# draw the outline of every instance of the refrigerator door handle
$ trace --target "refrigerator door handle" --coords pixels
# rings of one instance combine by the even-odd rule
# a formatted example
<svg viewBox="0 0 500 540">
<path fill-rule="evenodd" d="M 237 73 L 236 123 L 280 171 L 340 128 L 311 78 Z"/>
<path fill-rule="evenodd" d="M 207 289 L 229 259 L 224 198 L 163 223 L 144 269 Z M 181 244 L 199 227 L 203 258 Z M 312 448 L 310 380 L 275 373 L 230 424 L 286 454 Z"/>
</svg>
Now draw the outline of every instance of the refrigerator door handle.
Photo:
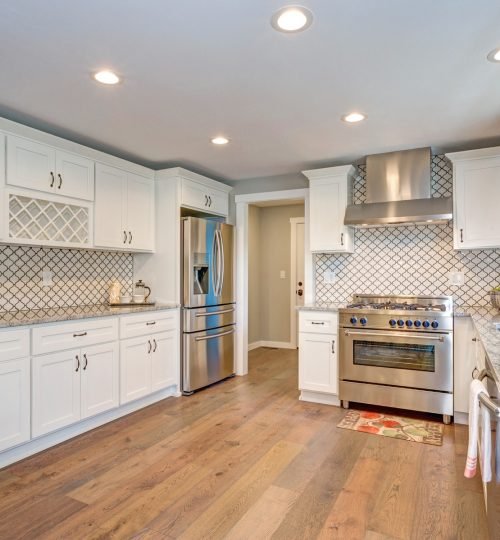
<svg viewBox="0 0 500 540">
<path fill-rule="evenodd" d="M 218 269 L 216 269 L 217 264 L 216 260 L 217 256 L 216 252 L 217 250 L 217 232 L 215 230 L 212 244 L 211 265 L 211 278 L 212 288 L 215 296 L 217 294 L 218 278 Z"/>
<path fill-rule="evenodd" d="M 224 282 L 224 275 L 225 271 L 224 260 L 224 244 L 222 234 L 220 230 L 218 232 L 219 237 L 219 241 L 220 247 L 219 246 L 220 256 L 220 276 L 219 291 L 219 295 L 222 295 L 222 291 Z"/>
<path fill-rule="evenodd" d="M 216 334 L 206 336 L 198 337 L 195 338 L 195 341 L 204 341 L 217 338 L 234 333 L 234 329 L 231 329 L 231 330 L 223 332 Z"/>
</svg>

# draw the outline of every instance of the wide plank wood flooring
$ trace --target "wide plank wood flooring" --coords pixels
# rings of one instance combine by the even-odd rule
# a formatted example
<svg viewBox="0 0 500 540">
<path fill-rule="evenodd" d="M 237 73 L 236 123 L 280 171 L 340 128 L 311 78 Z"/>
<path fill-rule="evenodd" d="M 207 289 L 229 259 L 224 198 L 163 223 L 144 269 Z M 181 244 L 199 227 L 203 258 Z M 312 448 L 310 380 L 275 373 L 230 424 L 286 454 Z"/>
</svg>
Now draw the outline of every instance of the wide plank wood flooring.
<svg viewBox="0 0 500 540">
<path fill-rule="evenodd" d="M 250 374 L 245 377 L 237 377 L 189 397 L 170 398 L 0 471 L 0 539 L 10 539 L 203 539 L 354 539 L 377 540 L 400 539 L 487 539 L 486 520 L 480 481 L 463 479 L 467 437 L 465 426 L 446 426 L 443 447 L 413 443 L 335 428 L 344 413 L 340 408 L 299 402 L 297 387 L 297 355 L 295 351 L 259 349 L 250 353 Z"/>
</svg>

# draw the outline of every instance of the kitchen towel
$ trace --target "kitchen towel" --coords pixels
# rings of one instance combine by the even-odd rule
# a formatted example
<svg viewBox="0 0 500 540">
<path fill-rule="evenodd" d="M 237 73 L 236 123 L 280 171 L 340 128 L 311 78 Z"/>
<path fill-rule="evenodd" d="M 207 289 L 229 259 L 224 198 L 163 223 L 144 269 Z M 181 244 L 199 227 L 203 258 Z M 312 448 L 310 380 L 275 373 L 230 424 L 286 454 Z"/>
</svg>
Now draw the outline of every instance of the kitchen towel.
<svg viewBox="0 0 500 540">
<path fill-rule="evenodd" d="M 479 405 L 479 394 L 484 393 L 489 396 L 488 392 L 484 386 L 479 380 L 476 379 L 471 382 L 469 400 L 469 437 L 467 457 L 464 475 L 467 479 L 475 476 L 477 467 L 479 429 L 480 420 L 482 424 L 481 457 L 480 455 L 482 478 L 485 483 L 491 481 L 491 432 L 490 415 L 487 408 Z"/>
</svg>

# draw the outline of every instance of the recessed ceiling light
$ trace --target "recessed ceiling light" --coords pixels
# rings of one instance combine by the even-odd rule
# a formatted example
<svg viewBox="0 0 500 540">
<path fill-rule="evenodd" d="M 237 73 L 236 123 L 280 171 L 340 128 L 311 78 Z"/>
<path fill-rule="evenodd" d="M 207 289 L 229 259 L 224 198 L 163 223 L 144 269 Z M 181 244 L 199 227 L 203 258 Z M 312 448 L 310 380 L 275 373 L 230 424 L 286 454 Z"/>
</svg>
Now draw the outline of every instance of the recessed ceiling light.
<svg viewBox="0 0 500 540">
<path fill-rule="evenodd" d="M 114 85 L 120 82 L 120 78 L 113 72 L 109 70 L 103 70 L 94 74 L 94 79 L 99 82 L 106 85 Z"/>
<path fill-rule="evenodd" d="M 341 117 L 343 118 L 341 118 L 344 122 L 351 123 L 356 123 L 361 121 L 365 119 L 366 117 L 364 114 L 356 112 L 352 112 Z"/>
<path fill-rule="evenodd" d="M 487 55 L 487 59 L 492 62 L 500 63 L 500 48 L 497 48 L 493 50 Z"/>
<path fill-rule="evenodd" d="M 229 139 L 223 136 L 218 136 L 211 139 L 211 142 L 216 145 L 224 145 L 228 143 L 229 141 Z"/>
<path fill-rule="evenodd" d="M 291 33 L 306 30 L 312 23 L 313 16 L 311 11 L 302 6 L 293 5 L 291 6 L 286 6 L 275 12 L 271 19 L 271 25 L 277 30 L 282 32 Z"/>
</svg>

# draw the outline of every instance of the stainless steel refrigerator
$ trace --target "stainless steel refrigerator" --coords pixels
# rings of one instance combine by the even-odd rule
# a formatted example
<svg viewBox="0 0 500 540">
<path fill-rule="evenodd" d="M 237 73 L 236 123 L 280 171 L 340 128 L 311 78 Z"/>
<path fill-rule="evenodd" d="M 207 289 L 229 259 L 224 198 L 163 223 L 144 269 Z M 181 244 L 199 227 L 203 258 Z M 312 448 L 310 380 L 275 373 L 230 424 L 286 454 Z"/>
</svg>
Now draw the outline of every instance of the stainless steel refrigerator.
<svg viewBox="0 0 500 540">
<path fill-rule="evenodd" d="M 215 221 L 192 217 L 182 219 L 182 244 L 183 248 L 182 267 L 183 324 L 182 355 L 182 391 L 186 395 L 221 380 L 234 375 L 234 355 L 235 303 L 233 281 L 233 226 Z"/>
</svg>

